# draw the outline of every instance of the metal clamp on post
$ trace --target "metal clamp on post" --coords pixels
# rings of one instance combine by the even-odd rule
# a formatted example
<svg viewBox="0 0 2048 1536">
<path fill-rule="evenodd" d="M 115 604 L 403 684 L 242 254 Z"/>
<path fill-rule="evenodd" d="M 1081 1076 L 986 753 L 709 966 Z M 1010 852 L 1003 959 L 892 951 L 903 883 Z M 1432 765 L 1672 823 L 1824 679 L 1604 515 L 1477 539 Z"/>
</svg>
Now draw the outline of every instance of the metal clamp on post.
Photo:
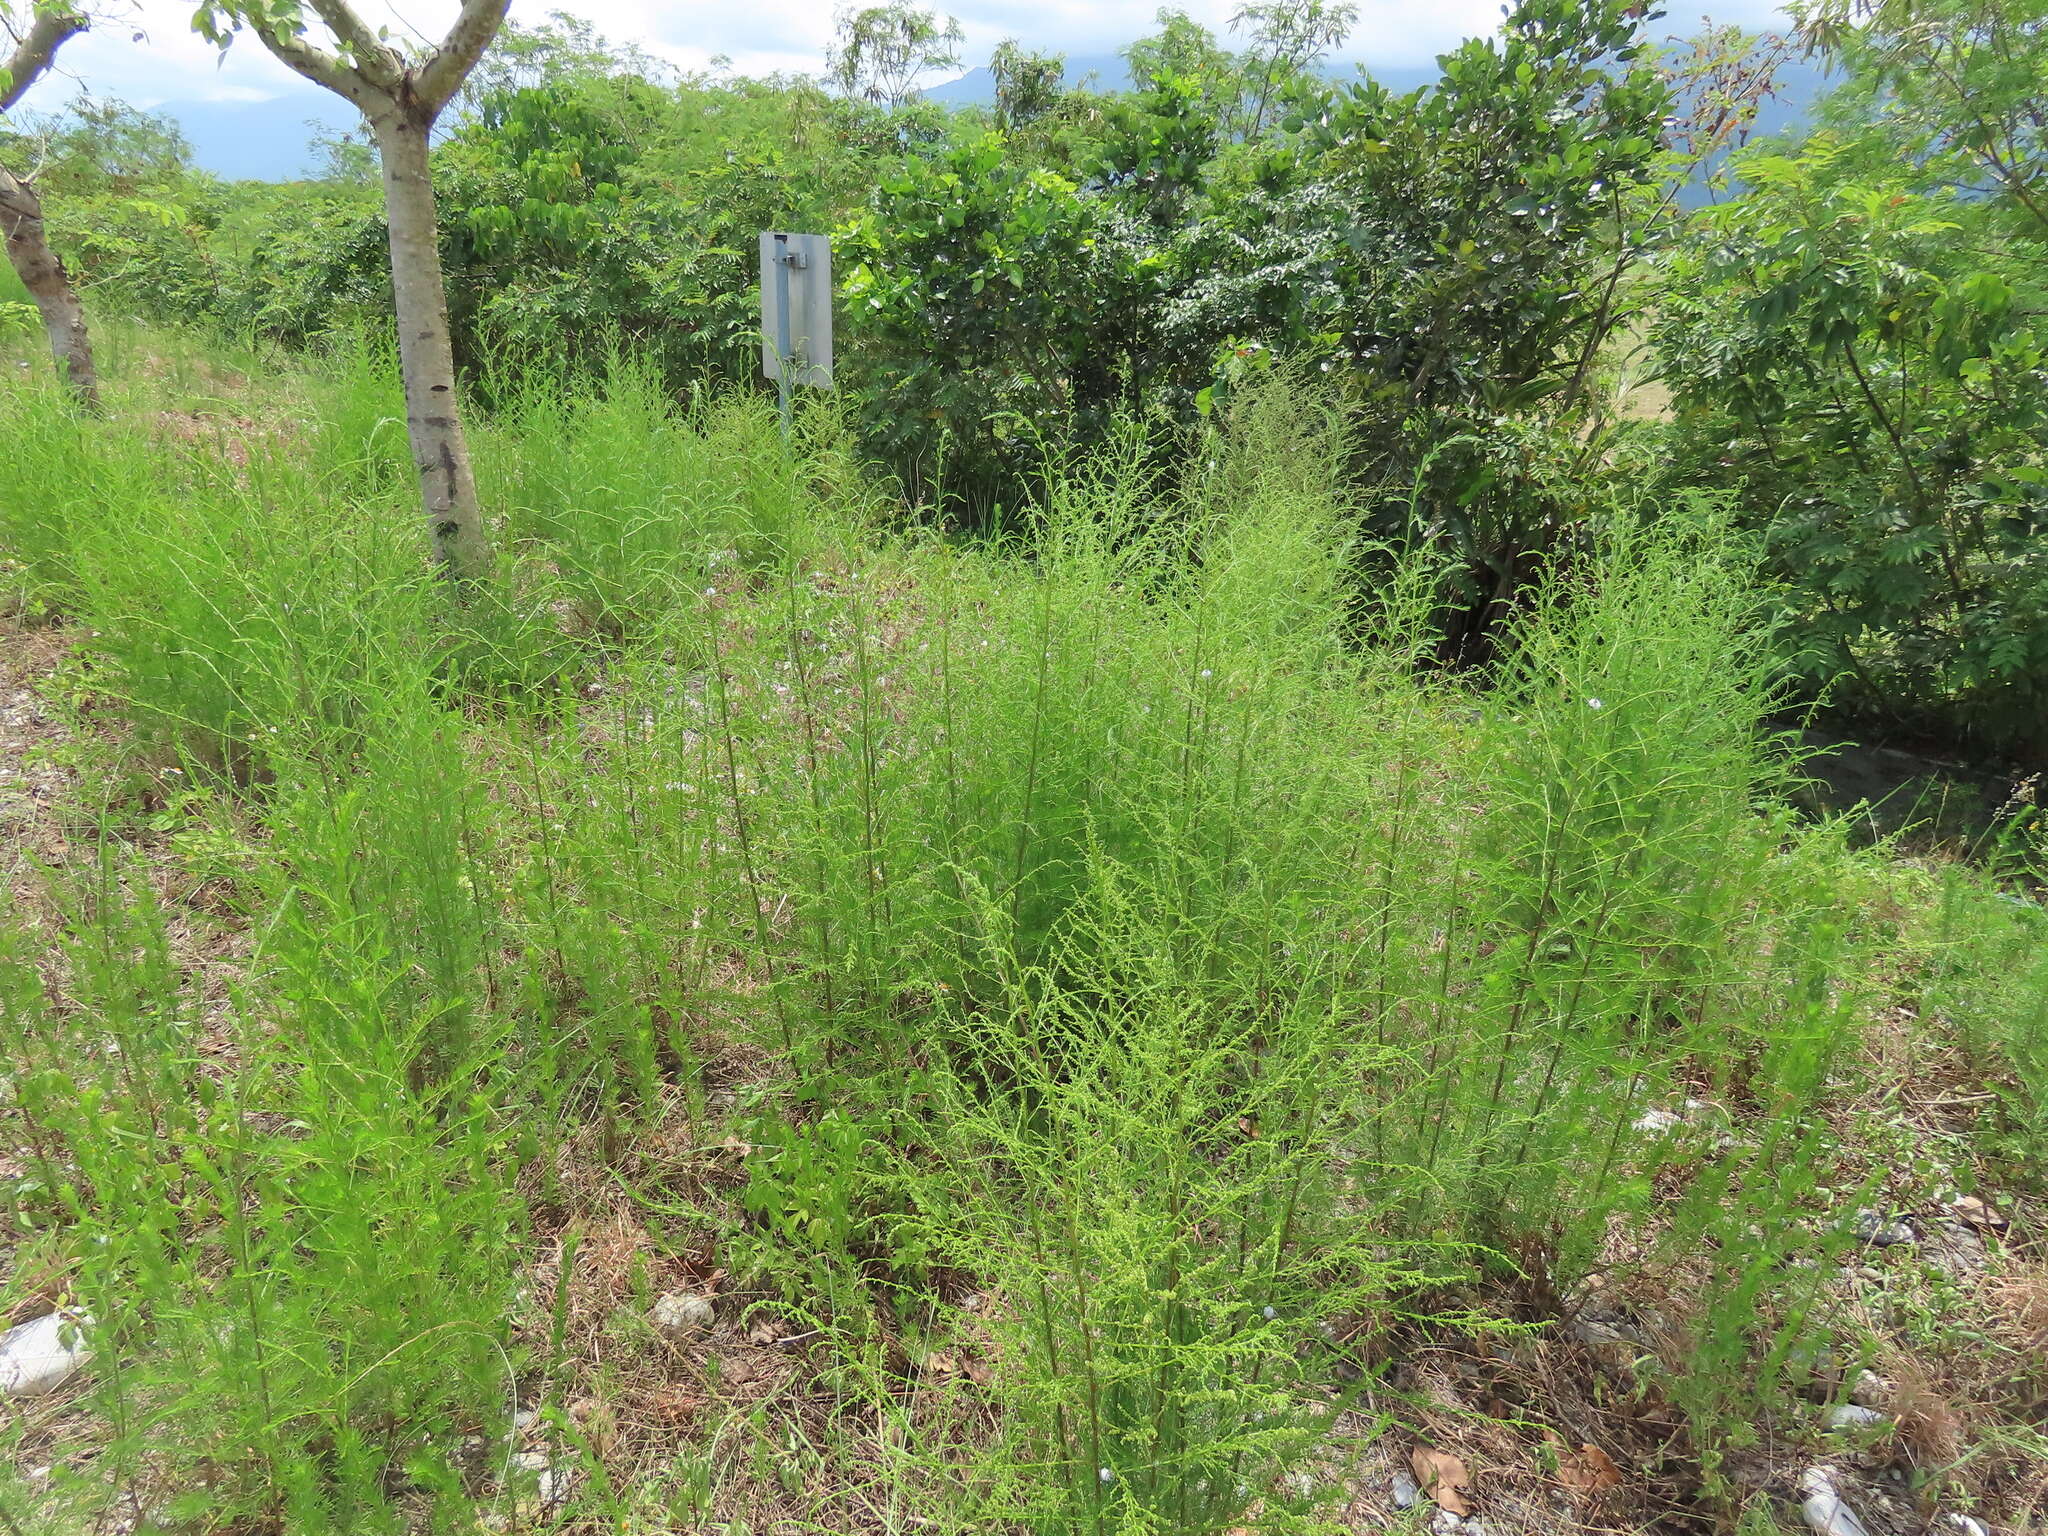
<svg viewBox="0 0 2048 1536">
<path fill-rule="evenodd" d="M 763 356 L 764 376 L 776 381 L 783 432 L 786 440 L 790 429 L 792 387 L 798 383 L 824 389 L 832 388 L 831 259 L 829 242 L 825 236 L 772 231 L 760 235 Z"/>
</svg>

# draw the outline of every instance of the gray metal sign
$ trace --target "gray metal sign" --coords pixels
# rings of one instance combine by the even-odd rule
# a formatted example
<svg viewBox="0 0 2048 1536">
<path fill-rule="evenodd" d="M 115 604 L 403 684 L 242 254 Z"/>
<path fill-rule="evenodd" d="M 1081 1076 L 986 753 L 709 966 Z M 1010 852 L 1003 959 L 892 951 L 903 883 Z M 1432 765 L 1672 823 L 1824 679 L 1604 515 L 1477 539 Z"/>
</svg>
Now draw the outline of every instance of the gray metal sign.
<svg viewBox="0 0 2048 1536">
<path fill-rule="evenodd" d="M 764 375 L 781 383 L 832 388 L 832 279 L 829 240 L 822 235 L 769 231 L 760 236 L 763 352 Z"/>
</svg>

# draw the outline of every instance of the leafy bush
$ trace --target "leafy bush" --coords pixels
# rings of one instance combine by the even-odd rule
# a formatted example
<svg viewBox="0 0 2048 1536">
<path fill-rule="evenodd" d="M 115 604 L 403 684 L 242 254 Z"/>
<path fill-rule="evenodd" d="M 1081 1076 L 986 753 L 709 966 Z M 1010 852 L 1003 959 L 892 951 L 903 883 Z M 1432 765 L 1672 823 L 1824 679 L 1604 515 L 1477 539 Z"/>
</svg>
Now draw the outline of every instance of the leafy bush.
<svg viewBox="0 0 2048 1536">
<path fill-rule="evenodd" d="M 984 517 L 1005 499 L 1014 510 L 1040 483 L 1046 459 L 1072 441 L 1098 441 L 1124 392 L 1136 273 L 1127 250 L 1110 237 L 1109 209 L 1054 172 L 1015 164 L 1004 135 L 992 132 L 928 159 L 915 158 L 881 181 L 873 208 L 842 232 L 851 394 L 866 443 L 896 469 L 913 492 L 946 506 L 956 500 Z"/>
<path fill-rule="evenodd" d="M 1749 193 L 1706 215 L 1673 270 L 1662 333 L 1675 400 L 1677 473 L 1700 481 L 1740 481 L 1753 523 L 1765 533 L 1775 569 L 1798 584 L 1799 656 L 1804 676 L 1850 711 L 1930 733 L 1958 727 L 1988 747 L 2037 752 L 2048 702 L 2048 422 L 2039 404 L 2048 375 L 2048 333 L 2014 285 L 2043 261 L 2034 243 L 1998 232 L 1996 209 L 1941 189 L 1921 190 L 1900 168 L 1871 168 L 1853 140 L 1821 133 L 1795 151 L 1756 151 L 1737 162 Z"/>
</svg>

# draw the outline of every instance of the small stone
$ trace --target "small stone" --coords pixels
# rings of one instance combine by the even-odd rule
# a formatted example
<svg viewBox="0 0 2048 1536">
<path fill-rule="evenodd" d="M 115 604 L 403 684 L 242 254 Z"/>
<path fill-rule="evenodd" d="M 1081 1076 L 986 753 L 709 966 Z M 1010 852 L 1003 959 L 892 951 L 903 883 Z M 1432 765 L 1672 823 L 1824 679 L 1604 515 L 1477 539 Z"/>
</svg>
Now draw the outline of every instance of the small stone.
<svg viewBox="0 0 2048 1536">
<path fill-rule="evenodd" d="M 1874 1210 L 1862 1209 L 1857 1212 L 1855 1230 L 1857 1238 L 1868 1245 L 1882 1247 L 1910 1244 L 1918 1240 L 1913 1228 L 1904 1221 L 1884 1216 Z"/>
<path fill-rule="evenodd" d="M 1850 1387 L 1848 1396 L 1851 1403 L 1869 1409 L 1877 1409 L 1889 1402 L 1895 1391 L 1895 1385 L 1890 1379 L 1875 1372 L 1865 1370 L 1858 1373 Z"/>
<path fill-rule="evenodd" d="M 1796 1373 L 1810 1377 L 1828 1377 L 1838 1374 L 1842 1368 L 1840 1360 L 1834 1350 L 1825 1344 L 1801 1344 L 1793 1348 L 1788 1356 L 1788 1363 Z"/>
<path fill-rule="evenodd" d="M 1392 1499 L 1396 1509 L 1405 1510 L 1415 1506 L 1420 1496 L 1420 1488 L 1414 1477 L 1405 1470 L 1396 1470 L 1392 1483 Z"/>
<path fill-rule="evenodd" d="M 0 1337 L 0 1395 L 11 1397 L 37 1396 L 56 1390 L 92 1359 L 92 1352 L 84 1343 L 84 1331 L 91 1326 L 90 1318 L 80 1313 L 54 1312 L 11 1329 Z"/>
<path fill-rule="evenodd" d="M 1627 1322 L 1617 1317 L 1604 1319 L 1582 1316 L 1573 1319 L 1566 1329 L 1569 1336 L 1578 1342 L 1595 1347 L 1614 1345 L 1639 1345 L 1644 1342 L 1642 1334 Z"/>
<path fill-rule="evenodd" d="M 1460 1536 L 1463 1525 L 1461 1517 L 1448 1510 L 1440 1509 L 1431 1517 L 1430 1530 L 1433 1536 Z"/>
<path fill-rule="evenodd" d="M 1939 1225 L 1939 1240 L 1929 1244 L 1924 1251 L 1926 1262 L 1934 1269 L 1952 1278 L 1960 1278 L 1983 1268 L 1989 1256 L 1983 1233 L 1962 1221 L 1944 1220 Z"/>
<path fill-rule="evenodd" d="M 1954 1536 L 1990 1536 L 1988 1529 L 1983 1523 L 1970 1516 L 1953 1512 L 1949 1512 L 1942 1515 L 1937 1523 L 1940 1529 Z"/>
<path fill-rule="evenodd" d="M 530 1521 L 550 1512 L 563 1502 L 575 1475 L 574 1470 L 554 1465 L 545 1451 L 521 1452 L 513 1458 L 513 1465 L 517 1472 L 532 1475 L 531 1495 L 526 1495 L 523 1489 L 515 1500 L 515 1509 L 520 1519 Z"/>
<path fill-rule="evenodd" d="M 1851 1402 L 1831 1405 L 1823 1411 L 1823 1421 L 1830 1430 L 1872 1428 L 1884 1425 L 1890 1422 L 1886 1415 L 1870 1407 Z"/>
<path fill-rule="evenodd" d="M 668 1292 L 657 1298 L 650 1311 L 650 1320 L 658 1333 L 673 1341 L 709 1330 L 715 1319 L 715 1307 L 710 1297 L 686 1292 Z"/>
<path fill-rule="evenodd" d="M 1802 1516 L 1814 1536 L 1871 1536 L 1862 1521 L 1841 1497 L 1836 1487 L 1832 1470 L 1825 1467 L 1811 1467 L 1799 1478 L 1799 1489 L 1803 1496 Z"/>
<path fill-rule="evenodd" d="M 1683 1116 L 1663 1108 L 1653 1108 L 1640 1115 L 1633 1123 L 1633 1129 L 1640 1133 L 1651 1134 L 1663 1134 L 1675 1129 L 1684 1123 Z"/>
<path fill-rule="evenodd" d="M 1309 1471 L 1297 1469 L 1286 1473 L 1283 1478 L 1283 1483 L 1288 1493 L 1296 1498 L 1307 1499 L 1314 1496 L 1318 1487 L 1317 1479 Z"/>
</svg>

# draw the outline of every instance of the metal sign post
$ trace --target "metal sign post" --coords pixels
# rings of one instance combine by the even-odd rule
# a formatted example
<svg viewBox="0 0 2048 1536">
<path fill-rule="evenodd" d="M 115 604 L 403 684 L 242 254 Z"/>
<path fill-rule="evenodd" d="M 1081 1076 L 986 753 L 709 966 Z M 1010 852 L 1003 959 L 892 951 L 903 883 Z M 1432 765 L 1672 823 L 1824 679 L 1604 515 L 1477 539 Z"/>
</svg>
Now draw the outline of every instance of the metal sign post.
<svg viewBox="0 0 2048 1536">
<path fill-rule="evenodd" d="M 829 242 L 825 236 L 769 231 L 760 236 L 764 374 L 777 382 L 779 407 L 785 439 L 790 431 L 791 391 L 798 383 L 826 389 L 832 388 L 831 263 Z"/>
</svg>

